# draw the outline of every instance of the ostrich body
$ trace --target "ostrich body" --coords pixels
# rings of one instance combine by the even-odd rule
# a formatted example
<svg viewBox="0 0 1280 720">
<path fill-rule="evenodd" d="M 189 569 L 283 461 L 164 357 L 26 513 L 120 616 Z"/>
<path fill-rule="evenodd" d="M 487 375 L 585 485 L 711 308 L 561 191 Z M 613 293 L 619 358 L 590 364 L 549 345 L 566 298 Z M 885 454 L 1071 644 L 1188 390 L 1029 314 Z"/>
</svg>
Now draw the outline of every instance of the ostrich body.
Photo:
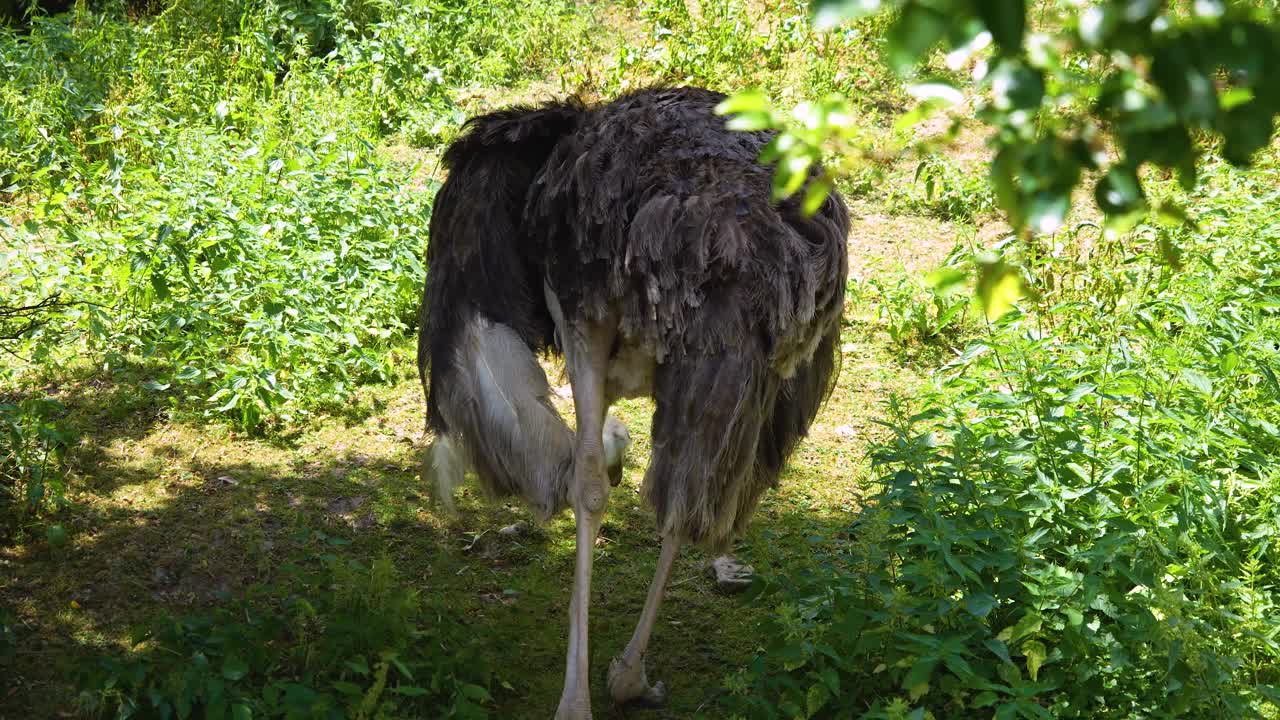
<svg viewBox="0 0 1280 720">
<path fill-rule="evenodd" d="M 713 110 L 724 96 L 703 89 L 647 89 L 597 107 L 562 102 L 475 117 L 444 155 L 451 173 L 436 197 L 427 257 L 428 271 L 420 318 L 419 366 L 427 393 L 428 425 L 435 437 L 426 466 L 446 498 L 469 467 L 490 496 L 520 496 L 541 521 L 568 507 L 575 513 L 577 545 L 564 687 L 556 719 L 591 718 L 588 684 L 588 608 L 594 544 L 606 506 L 610 481 L 621 477 L 606 466 L 627 432 L 606 411 L 618 398 L 653 396 L 652 457 L 641 492 L 656 513 L 662 544 L 656 572 L 633 638 L 609 667 L 609 691 L 615 702 L 663 700 L 663 685 L 649 686 L 642 663 L 667 578 L 683 542 L 722 551 L 744 527 L 763 491 L 775 485 L 784 463 L 804 434 L 835 380 L 846 271 L 847 210 L 833 194 L 813 217 L 805 217 L 795 201 L 771 201 L 772 171 L 757 159 L 770 134 L 730 132 Z M 535 357 L 544 350 L 563 354 L 575 401 L 576 433 L 551 406 L 549 384 Z"/>
</svg>

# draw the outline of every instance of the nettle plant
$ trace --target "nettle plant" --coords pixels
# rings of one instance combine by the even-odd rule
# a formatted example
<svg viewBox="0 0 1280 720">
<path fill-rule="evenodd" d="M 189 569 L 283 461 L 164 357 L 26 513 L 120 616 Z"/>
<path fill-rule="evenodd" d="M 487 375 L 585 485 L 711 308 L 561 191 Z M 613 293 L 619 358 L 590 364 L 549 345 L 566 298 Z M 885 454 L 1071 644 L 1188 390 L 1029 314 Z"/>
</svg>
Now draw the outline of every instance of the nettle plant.
<svg viewBox="0 0 1280 720">
<path fill-rule="evenodd" d="M 1280 103 L 1280 30 L 1276 3 L 1269 0 L 1166 2 L 1159 0 L 1109 0 L 1093 3 L 1033 0 L 813 0 L 815 26 L 829 30 L 846 21 L 881 11 L 894 13 L 884 41 L 884 59 L 891 68 L 914 81 L 907 89 L 920 103 L 899 122 L 908 126 L 943 108 L 973 100 L 976 118 L 993 129 L 989 140 L 995 154 L 989 173 L 997 204 L 1018 234 L 1054 233 L 1063 227 L 1075 191 L 1092 183 L 1094 199 L 1114 237 L 1151 214 L 1171 225 L 1186 223 L 1185 211 L 1175 203 L 1152 203 L 1144 187 L 1148 167 L 1176 173 L 1185 189 L 1196 186 L 1198 166 L 1211 146 L 1233 165 L 1244 166 L 1271 140 Z M 816 209 L 834 184 L 829 174 L 806 183 L 811 170 L 824 155 L 834 159 L 834 171 L 877 153 L 860 141 L 849 98 L 838 95 L 799 104 L 790 114 L 776 110 L 763 94 L 749 91 L 734 96 L 719 108 L 739 130 L 782 129 L 765 158 L 777 162 L 776 194 L 781 197 L 804 191 L 804 206 Z M 994 257 L 978 265 L 977 293 L 993 317 L 1024 291 L 1014 268 Z M 972 86 L 957 82 L 966 70 L 972 75 Z M 964 281 L 953 274 L 946 282 Z"/>
<path fill-rule="evenodd" d="M 1280 699 L 1280 573 L 1275 541 L 1280 531 L 1280 351 L 1274 339 L 1280 334 L 1280 218 L 1274 200 L 1280 171 L 1273 158 L 1245 179 L 1218 170 L 1207 192 L 1189 198 L 1189 213 L 1215 230 L 1210 234 L 1183 232 L 1184 268 L 1174 272 L 1140 233 L 1117 240 L 1117 257 L 1078 268 L 1072 252 L 1026 259 L 1036 277 L 1058 279 L 1042 285 L 1038 297 L 1011 310 L 939 370 L 936 392 L 888 407 L 889 439 L 872 447 L 880 488 L 812 569 L 783 571 L 760 582 L 757 602 L 774 608 L 760 629 L 761 650 L 752 663 L 727 679 L 727 714 L 745 718 L 1273 718 Z"/>
<path fill-rule="evenodd" d="M 391 379 L 395 361 L 386 349 L 412 325 L 429 209 L 423 196 L 404 189 L 397 175 L 380 165 L 368 144 L 329 135 L 287 143 L 266 135 L 246 139 L 213 130 L 189 130 L 184 142 L 156 148 L 162 183 L 153 168 L 124 168 L 113 183 L 109 165 L 91 170 L 96 184 L 52 197 L 24 224 L 5 228 L 26 252 L 18 254 L 1 278 L 14 291 L 38 296 L 58 289 L 78 302 L 22 339 L 33 358 L 51 366 L 87 350 L 96 365 L 114 368 L 135 367 L 146 374 L 144 386 L 252 431 L 265 423 L 295 420 L 311 408 L 342 405 L 361 382 Z M 83 337 L 85 346 L 61 342 L 66 337 Z"/>
</svg>

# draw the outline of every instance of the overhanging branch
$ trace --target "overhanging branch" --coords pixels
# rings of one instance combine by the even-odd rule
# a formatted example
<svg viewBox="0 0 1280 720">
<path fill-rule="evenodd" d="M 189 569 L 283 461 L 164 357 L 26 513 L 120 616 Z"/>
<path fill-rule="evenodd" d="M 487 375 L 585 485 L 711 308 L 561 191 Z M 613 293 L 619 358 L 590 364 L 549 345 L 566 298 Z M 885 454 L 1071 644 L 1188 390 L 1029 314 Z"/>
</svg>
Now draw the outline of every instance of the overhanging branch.
<svg viewBox="0 0 1280 720">
<path fill-rule="evenodd" d="M 48 311 L 65 307 L 71 304 L 60 300 L 60 293 L 56 293 L 34 304 L 15 306 L 0 305 L 0 341 L 11 341 L 19 339 L 28 333 L 44 324 L 46 319 L 40 316 Z M 11 323 L 17 323 L 16 327 Z"/>
</svg>

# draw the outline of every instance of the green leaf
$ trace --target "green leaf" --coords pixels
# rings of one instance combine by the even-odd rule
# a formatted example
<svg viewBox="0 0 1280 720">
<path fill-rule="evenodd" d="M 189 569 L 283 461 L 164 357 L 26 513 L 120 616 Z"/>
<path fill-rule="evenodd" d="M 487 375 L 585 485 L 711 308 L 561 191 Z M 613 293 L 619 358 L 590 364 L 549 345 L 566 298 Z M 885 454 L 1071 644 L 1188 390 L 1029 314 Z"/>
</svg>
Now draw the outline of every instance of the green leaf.
<svg viewBox="0 0 1280 720">
<path fill-rule="evenodd" d="M 978 275 L 976 285 L 977 296 L 984 309 L 987 319 L 993 321 L 1000 318 L 1012 309 L 1015 302 L 1024 295 L 1023 282 L 1017 270 L 1000 260 L 979 262 Z"/>
<path fill-rule="evenodd" d="M 925 657 L 917 660 L 903 678 L 901 685 L 902 689 L 910 691 L 923 685 L 927 685 L 933 671 L 939 662 L 937 658 L 929 657 Z"/>
<path fill-rule="evenodd" d="M 827 702 L 830 696 L 828 689 L 823 685 L 819 683 L 815 683 L 809 687 L 806 697 L 806 717 L 812 717 L 818 713 Z"/>
<path fill-rule="evenodd" d="M 1165 263 L 1176 270 L 1182 269 L 1181 250 L 1174 244 L 1168 234 L 1163 232 L 1158 235 L 1157 242 L 1158 248 L 1162 258 Z"/>
<path fill-rule="evenodd" d="M 1095 188 L 1095 198 L 1100 209 L 1108 215 L 1123 215 L 1143 210 L 1146 206 L 1145 197 L 1139 178 L 1133 169 L 1124 165 L 1117 165 L 1110 168 Z"/>
<path fill-rule="evenodd" d="M 805 216 L 813 216 L 827 200 L 833 188 L 833 182 L 824 175 L 813 180 L 806 188 L 802 204 L 802 211 Z"/>
<path fill-rule="evenodd" d="M 774 123 L 770 114 L 761 112 L 744 112 L 735 115 L 726 122 L 726 126 L 729 130 L 745 132 L 752 132 L 764 130 L 773 127 Z"/>
<path fill-rule="evenodd" d="M 838 694 L 840 691 L 840 675 L 834 668 L 826 667 L 821 671 L 820 675 L 823 681 L 832 694 Z M 838 661 L 839 657 L 832 653 Z"/>
<path fill-rule="evenodd" d="M 959 286 L 968 280 L 969 275 L 966 271 L 952 267 L 941 267 L 929 273 L 925 279 L 926 285 L 937 294 L 944 296 L 951 293 Z"/>
<path fill-rule="evenodd" d="M 1042 234 L 1053 234 L 1062 228 L 1065 222 L 1066 215 L 1070 207 L 1070 195 L 1054 190 L 1045 190 L 1034 194 L 1027 205 L 1027 222 L 1031 229 Z"/>
<path fill-rule="evenodd" d="M 67 534 L 63 526 L 59 524 L 50 524 L 45 531 L 47 541 L 51 548 L 60 548 L 66 545 L 67 539 Z"/>
<path fill-rule="evenodd" d="M 199 378 L 202 374 L 199 369 L 191 366 L 185 366 L 175 375 L 175 379 L 184 382 L 188 382 Z"/>
<path fill-rule="evenodd" d="M 767 97 L 760 90 L 750 89 L 734 94 L 716 106 L 715 113 L 719 115 L 726 115 L 744 113 L 762 113 L 769 114 L 772 110 L 771 105 Z"/>
<path fill-rule="evenodd" d="M 1219 128 L 1226 141 L 1223 148 L 1223 155 L 1232 165 L 1243 166 L 1250 164 L 1253 154 L 1266 146 L 1270 141 L 1274 127 L 1273 112 L 1261 103 L 1255 101 L 1232 108 L 1222 115 L 1219 122 Z"/>
<path fill-rule="evenodd" d="M 773 190 L 774 198 L 779 200 L 793 195 L 801 188 L 808 176 L 807 171 L 814 161 L 813 157 L 807 154 L 793 154 L 783 159 L 776 170 L 773 179 Z"/>
<path fill-rule="evenodd" d="M 392 653 L 384 653 L 384 659 L 388 660 L 401 674 L 404 677 L 412 681 L 415 678 L 410 670 L 396 654 Z M 331 538 L 330 544 L 340 545 L 350 544 L 350 541 L 340 538 Z M 332 542 L 335 540 L 341 540 L 345 542 L 338 543 Z"/>
<path fill-rule="evenodd" d="M 933 8 L 925 6 L 917 2 L 911 2 L 904 7 L 901 13 L 888 32 L 886 38 L 886 59 L 891 68 L 899 74 L 905 74 L 936 44 L 941 40 L 946 33 L 948 25 L 946 16 Z"/>
<path fill-rule="evenodd" d="M 170 296 L 169 286 L 165 277 L 158 272 L 153 272 L 150 277 L 150 282 L 152 286 L 156 299 L 163 301 L 167 300 Z"/>
<path fill-rule="evenodd" d="M 998 639 L 993 638 L 984 641 L 984 646 L 988 648 L 994 654 L 1006 664 L 1012 665 L 1013 663 L 1006 643 Z"/>
<path fill-rule="evenodd" d="M 1002 632 L 1001 635 L 1008 633 L 1008 638 L 1001 638 L 1010 643 L 1015 643 L 1023 638 L 1035 633 L 1039 632 L 1042 626 L 1042 619 L 1040 615 L 1033 611 L 1027 611 L 1015 625 Z"/>
<path fill-rule="evenodd" d="M 989 707 L 999 701 L 999 696 L 994 692 L 989 690 L 985 690 L 974 696 L 972 703 L 973 707 L 982 708 Z"/>
<path fill-rule="evenodd" d="M 1213 396 L 1212 382 L 1209 377 L 1193 369 L 1187 368 L 1182 371 L 1182 376 L 1191 386 L 1203 394 L 1209 396 Z"/>
<path fill-rule="evenodd" d="M 989 79 L 995 108 L 1002 111 L 1025 110 L 1033 110 L 1039 108 L 1045 95 L 1045 83 L 1043 75 L 1039 70 L 1031 67 L 1022 60 L 1015 58 L 1006 58 L 1000 62 L 992 72 Z"/>
<path fill-rule="evenodd" d="M 814 0 L 811 8 L 814 27 L 819 31 L 826 31 L 844 22 L 878 12 L 881 8 L 881 0 Z"/>
<path fill-rule="evenodd" d="M 402 685 L 392 688 L 391 692 L 407 697 L 421 697 L 426 695 L 430 692 L 423 687 Z"/>
<path fill-rule="evenodd" d="M 964 598 L 964 609 L 975 617 L 982 618 L 986 617 L 996 605 L 996 600 L 991 594 L 978 592 L 980 593 L 971 593 Z"/>
<path fill-rule="evenodd" d="M 222 677 L 232 682 L 242 679 L 249 671 L 249 667 L 246 661 L 235 655 L 229 655 L 224 660 L 221 672 Z"/>
<path fill-rule="evenodd" d="M 364 695 L 364 688 L 354 683 L 343 681 L 335 681 L 330 685 L 337 691 L 349 697 L 359 697 Z"/>
<path fill-rule="evenodd" d="M 1066 397 L 1066 403 L 1072 403 L 1077 402 L 1082 398 L 1092 393 L 1097 389 L 1097 385 L 1093 383 L 1081 383 L 1070 391 Z"/>
<path fill-rule="evenodd" d="M 1030 641 L 1022 644 L 1022 651 L 1025 656 L 1028 673 L 1033 681 L 1038 680 L 1038 673 L 1047 656 L 1047 651 L 1044 644 L 1039 641 Z"/>
<path fill-rule="evenodd" d="M 1162 203 L 1155 208 L 1156 218 L 1159 222 L 1167 227 L 1174 228 L 1184 227 L 1193 224 L 1183 207 L 1175 202 L 1170 201 Z"/>
<path fill-rule="evenodd" d="M 461 693 L 466 697 L 477 702 L 487 702 L 491 700 L 491 696 L 487 689 L 478 685 L 466 683 L 459 683 L 458 688 Z"/>
<path fill-rule="evenodd" d="M 1007 53 L 1014 53 L 1021 48 L 1026 22 L 1026 0 L 982 0 L 976 3 L 977 12 L 998 46 Z"/>
<path fill-rule="evenodd" d="M 1004 211 L 1015 230 L 1021 230 L 1025 224 L 1025 213 L 1016 179 L 1018 167 L 1021 161 L 1022 147 L 1015 145 L 1008 145 L 998 152 L 991 165 L 989 177 L 999 206 Z"/>
<path fill-rule="evenodd" d="M 1239 87 L 1229 89 L 1221 94 L 1218 99 L 1220 109 L 1225 110 L 1230 110 L 1238 106 L 1249 102 L 1254 99 L 1254 94 L 1251 88 L 1243 87 Z"/>
</svg>

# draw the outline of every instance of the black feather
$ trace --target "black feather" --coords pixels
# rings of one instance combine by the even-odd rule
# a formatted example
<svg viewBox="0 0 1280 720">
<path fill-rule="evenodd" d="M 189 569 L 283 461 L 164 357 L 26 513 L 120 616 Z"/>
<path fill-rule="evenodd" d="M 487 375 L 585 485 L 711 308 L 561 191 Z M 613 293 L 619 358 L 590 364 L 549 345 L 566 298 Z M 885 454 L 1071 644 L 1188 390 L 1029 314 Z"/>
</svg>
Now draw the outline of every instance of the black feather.
<svg viewBox="0 0 1280 720">
<path fill-rule="evenodd" d="M 570 321 L 617 319 L 620 347 L 638 348 L 655 362 L 652 391 L 657 405 L 653 426 L 654 457 L 643 488 L 663 528 L 691 541 L 722 547 L 743 527 L 763 490 L 775 484 L 785 461 L 808 430 L 838 371 L 838 341 L 847 267 L 847 210 L 837 195 L 828 199 L 813 217 L 805 217 L 794 199 L 775 204 L 771 198 L 772 170 L 757 160 L 772 134 L 731 132 L 714 112 L 723 95 L 695 88 L 647 89 L 594 108 L 568 102 L 477 117 L 445 156 L 452 173 L 437 197 L 431 232 L 419 359 L 429 396 L 429 425 L 438 432 L 460 431 L 464 444 L 480 448 L 480 427 L 450 429 L 436 404 L 437 386 L 451 381 L 449 369 L 463 323 L 474 312 L 517 333 L 531 353 L 555 348 L 555 327 L 543 291 L 544 282 Z M 485 483 L 501 493 L 521 484 L 522 477 L 507 477 Z M 486 467 L 510 466 L 489 460 Z"/>
</svg>

